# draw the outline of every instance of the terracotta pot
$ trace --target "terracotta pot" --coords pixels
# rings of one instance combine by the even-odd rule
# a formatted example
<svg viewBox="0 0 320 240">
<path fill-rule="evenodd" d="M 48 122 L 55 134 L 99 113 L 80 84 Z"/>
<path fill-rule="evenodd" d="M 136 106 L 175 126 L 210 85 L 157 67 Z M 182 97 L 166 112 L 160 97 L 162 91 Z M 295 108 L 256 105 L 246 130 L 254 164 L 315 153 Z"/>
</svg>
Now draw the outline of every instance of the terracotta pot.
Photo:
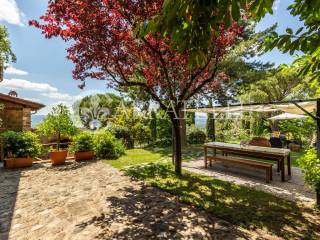
<svg viewBox="0 0 320 240">
<path fill-rule="evenodd" d="M 95 154 L 93 151 L 84 151 L 82 152 L 76 152 L 75 155 L 75 160 L 78 161 L 85 160 L 89 160 L 93 158 L 94 158 Z"/>
<path fill-rule="evenodd" d="M 33 160 L 33 158 L 27 157 L 23 158 L 11 158 L 5 159 L 5 164 L 6 168 L 12 169 L 13 168 L 17 168 L 28 167 L 32 166 Z"/>
<path fill-rule="evenodd" d="M 49 153 L 52 164 L 53 165 L 59 165 L 64 164 L 67 156 L 67 150 L 62 150 L 60 151 L 53 151 Z"/>
<path fill-rule="evenodd" d="M 271 147 L 271 145 L 268 139 L 260 137 L 254 137 L 251 141 L 250 139 L 249 145 L 257 146 L 266 147 Z"/>
</svg>

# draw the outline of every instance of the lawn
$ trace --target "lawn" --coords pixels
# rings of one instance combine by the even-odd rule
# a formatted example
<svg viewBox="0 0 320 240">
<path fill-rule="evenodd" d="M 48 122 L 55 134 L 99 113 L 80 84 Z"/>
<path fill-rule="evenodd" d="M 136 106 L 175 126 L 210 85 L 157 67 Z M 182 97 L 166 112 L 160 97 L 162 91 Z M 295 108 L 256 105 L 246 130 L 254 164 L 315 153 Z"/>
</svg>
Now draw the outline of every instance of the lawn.
<svg viewBox="0 0 320 240">
<path fill-rule="evenodd" d="M 178 197 L 179 200 L 193 205 L 206 210 L 217 217 L 228 221 L 238 226 L 248 229 L 261 229 L 269 232 L 286 239 L 320 239 L 320 212 L 297 204 L 297 203 L 282 199 L 270 194 L 250 188 L 223 181 L 218 180 L 211 177 L 195 174 L 185 171 L 181 177 L 176 176 L 171 165 L 164 163 L 152 163 L 145 165 L 138 165 L 125 169 L 126 174 L 136 179 L 142 180 L 153 186 L 168 192 Z"/>
<path fill-rule="evenodd" d="M 125 167 L 139 164 L 146 163 L 154 162 L 162 160 L 169 160 L 170 158 L 170 153 L 169 149 L 151 149 L 153 150 L 147 149 L 130 149 L 126 151 L 125 155 L 121 156 L 119 159 L 113 160 L 105 160 L 106 162 L 116 168 L 121 169 Z"/>
<path fill-rule="evenodd" d="M 106 162 L 116 168 L 121 169 L 125 167 L 145 163 L 155 162 L 162 160 L 166 160 L 171 161 L 171 147 L 166 148 L 161 148 L 133 149 L 127 150 L 125 155 L 115 160 L 106 160 Z M 190 145 L 182 149 L 182 157 L 183 161 L 188 161 L 203 157 L 203 145 Z M 298 167 L 297 159 L 304 155 L 303 151 L 299 152 L 292 152 L 291 155 L 292 162 L 292 166 Z"/>
<path fill-rule="evenodd" d="M 282 199 L 273 195 L 260 191 L 254 189 L 215 179 L 211 177 L 199 175 L 184 171 L 182 177 L 177 177 L 174 173 L 171 164 L 171 148 L 155 148 L 151 149 L 135 149 L 127 150 L 125 155 L 116 160 L 106 160 L 106 162 L 116 168 L 125 170 L 126 174 L 134 178 L 142 180 L 153 186 L 157 187 L 178 197 L 181 201 L 189 203 L 210 212 L 215 216 L 247 229 L 261 229 L 269 232 L 286 239 L 320 239 L 320 212 L 297 204 L 297 203 Z M 194 145 L 187 148 L 183 149 L 183 160 L 186 161 L 197 158 L 202 156 L 203 153 L 201 145 Z M 292 153 L 293 165 L 297 165 L 296 160 L 304 153 Z"/>
<path fill-rule="evenodd" d="M 125 155 L 124 155 L 118 159 L 114 160 L 104 160 L 109 164 L 116 168 L 121 169 L 130 166 L 140 164 L 153 162 L 165 160 L 166 161 L 171 161 L 172 156 L 171 151 L 171 147 L 166 148 L 156 148 L 138 149 L 140 148 L 134 149 L 130 149 L 126 151 Z M 202 146 L 198 145 L 193 145 L 185 148 L 182 151 L 183 160 L 186 161 L 198 158 L 203 155 L 203 150 Z"/>
</svg>

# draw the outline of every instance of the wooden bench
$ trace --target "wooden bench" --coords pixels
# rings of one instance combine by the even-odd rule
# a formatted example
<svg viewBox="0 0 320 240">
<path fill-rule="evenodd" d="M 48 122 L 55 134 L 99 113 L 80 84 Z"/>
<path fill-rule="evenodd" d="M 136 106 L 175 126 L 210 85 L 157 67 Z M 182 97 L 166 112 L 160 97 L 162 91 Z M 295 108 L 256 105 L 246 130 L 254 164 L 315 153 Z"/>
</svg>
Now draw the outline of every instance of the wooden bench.
<svg viewBox="0 0 320 240">
<path fill-rule="evenodd" d="M 242 165 L 245 165 L 253 168 L 262 169 L 266 171 L 266 181 L 268 184 L 271 180 L 272 182 L 272 164 L 270 163 L 265 163 L 253 160 L 243 159 L 231 157 L 217 156 L 206 156 L 205 161 L 205 167 L 207 167 L 207 161 L 209 160 L 211 164 L 212 159 L 213 160 L 216 161 L 229 162 Z"/>
</svg>

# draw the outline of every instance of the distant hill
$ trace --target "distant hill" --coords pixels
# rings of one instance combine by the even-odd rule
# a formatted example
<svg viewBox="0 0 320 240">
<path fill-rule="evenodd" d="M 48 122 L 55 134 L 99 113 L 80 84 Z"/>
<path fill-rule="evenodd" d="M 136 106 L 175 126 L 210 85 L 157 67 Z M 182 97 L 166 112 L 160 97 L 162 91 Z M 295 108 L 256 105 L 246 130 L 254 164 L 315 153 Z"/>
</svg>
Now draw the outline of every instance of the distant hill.
<svg viewBox="0 0 320 240">
<path fill-rule="evenodd" d="M 196 127 L 201 128 L 205 128 L 206 126 L 206 122 L 207 118 L 206 116 L 202 116 L 196 115 L 195 119 L 195 123 Z M 31 115 L 31 118 L 32 123 L 31 125 L 33 129 L 36 125 L 37 125 L 42 122 L 46 115 Z"/>
<path fill-rule="evenodd" d="M 31 115 L 31 127 L 34 128 L 35 128 L 35 126 L 42 122 L 45 116 L 46 115 Z"/>
</svg>

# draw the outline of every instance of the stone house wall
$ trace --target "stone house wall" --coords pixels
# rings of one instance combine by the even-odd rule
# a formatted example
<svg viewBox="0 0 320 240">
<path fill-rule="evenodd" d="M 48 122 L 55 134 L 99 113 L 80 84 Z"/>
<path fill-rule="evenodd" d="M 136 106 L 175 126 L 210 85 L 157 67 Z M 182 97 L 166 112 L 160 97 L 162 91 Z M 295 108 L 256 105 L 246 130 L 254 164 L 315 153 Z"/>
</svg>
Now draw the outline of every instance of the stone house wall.
<svg viewBox="0 0 320 240">
<path fill-rule="evenodd" d="M 0 111 L 1 124 L 0 128 L 0 132 L 3 132 L 8 130 L 19 131 L 26 130 L 30 130 L 31 128 L 31 109 L 29 108 L 25 108 L 22 106 L 18 104 L 8 102 L 4 102 L 2 101 L 1 105 L 3 106 Z"/>
</svg>

